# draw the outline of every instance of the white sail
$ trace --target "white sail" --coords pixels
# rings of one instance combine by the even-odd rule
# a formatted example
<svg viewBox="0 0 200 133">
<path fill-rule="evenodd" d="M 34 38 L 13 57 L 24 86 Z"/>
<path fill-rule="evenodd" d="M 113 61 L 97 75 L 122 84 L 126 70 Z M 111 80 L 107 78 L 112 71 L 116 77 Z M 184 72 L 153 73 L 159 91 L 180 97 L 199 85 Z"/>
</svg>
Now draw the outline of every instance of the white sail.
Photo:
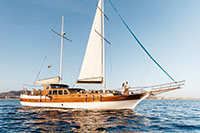
<svg viewBox="0 0 200 133">
<path fill-rule="evenodd" d="M 34 83 L 37 84 L 52 84 L 55 83 L 53 84 L 58 83 L 60 82 L 60 77 L 52 77 L 54 78 L 49 78 L 38 80 Z"/>
<path fill-rule="evenodd" d="M 102 6 L 102 0 L 99 0 L 98 6 L 96 10 L 96 14 L 95 15 L 93 24 L 91 30 L 88 42 L 86 51 L 83 62 L 79 77 L 77 83 L 103 83 L 103 42 L 102 35 L 103 37 L 102 28 L 102 11 L 103 13 Z"/>
</svg>

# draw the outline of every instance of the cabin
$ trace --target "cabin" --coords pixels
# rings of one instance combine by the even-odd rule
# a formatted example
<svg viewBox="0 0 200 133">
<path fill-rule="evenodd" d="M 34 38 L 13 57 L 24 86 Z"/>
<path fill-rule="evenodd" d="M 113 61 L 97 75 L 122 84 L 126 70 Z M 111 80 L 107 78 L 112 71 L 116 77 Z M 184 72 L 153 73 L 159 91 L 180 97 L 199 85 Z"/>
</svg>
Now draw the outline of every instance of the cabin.
<svg viewBox="0 0 200 133">
<path fill-rule="evenodd" d="M 40 95 L 68 95 L 72 94 L 81 93 L 85 92 L 85 89 L 77 88 L 69 88 L 69 86 L 64 84 L 43 84 L 43 88 L 44 86 L 43 92 L 41 89 L 37 90 L 33 89 L 31 95 L 37 96 Z"/>
<path fill-rule="evenodd" d="M 28 95 L 37 96 L 43 96 L 58 97 L 62 97 L 67 95 L 68 96 L 76 97 L 78 95 L 80 98 L 80 95 L 89 95 L 87 96 L 94 95 L 98 95 L 102 94 L 106 95 L 104 94 L 110 95 L 108 94 L 113 95 L 121 95 L 121 92 L 119 91 L 106 90 L 105 94 L 103 91 L 104 90 L 90 90 L 86 91 L 85 89 L 81 88 L 69 88 L 69 86 L 65 84 L 43 84 L 44 89 L 42 90 L 43 89 L 39 89 L 37 90 L 33 89 L 31 94 Z"/>
</svg>

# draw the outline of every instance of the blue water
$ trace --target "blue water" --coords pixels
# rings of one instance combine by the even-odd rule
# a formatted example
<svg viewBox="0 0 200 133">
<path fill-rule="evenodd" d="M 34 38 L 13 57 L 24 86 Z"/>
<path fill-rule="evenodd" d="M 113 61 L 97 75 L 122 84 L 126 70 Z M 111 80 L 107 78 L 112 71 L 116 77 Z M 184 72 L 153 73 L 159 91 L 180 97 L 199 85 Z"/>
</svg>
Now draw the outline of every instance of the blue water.
<svg viewBox="0 0 200 133">
<path fill-rule="evenodd" d="M 47 132 L 45 131 L 53 132 L 94 132 L 119 132 L 128 131 L 132 132 L 136 131 L 141 132 L 200 132 L 200 101 L 190 100 L 192 101 L 182 100 L 145 100 L 140 103 L 134 110 L 112 110 L 106 111 L 92 110 L 62 109 L 34 108 L 22 107 L 19 102 L 19 100 L 0 100 L 0 132 Z"/>
</svg>

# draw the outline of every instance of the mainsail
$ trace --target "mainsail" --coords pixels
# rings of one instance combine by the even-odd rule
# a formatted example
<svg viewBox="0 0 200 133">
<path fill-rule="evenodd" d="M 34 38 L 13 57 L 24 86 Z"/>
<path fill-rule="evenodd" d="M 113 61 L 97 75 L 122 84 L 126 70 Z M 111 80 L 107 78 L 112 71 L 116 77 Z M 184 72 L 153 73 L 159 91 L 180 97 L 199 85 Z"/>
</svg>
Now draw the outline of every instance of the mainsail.
<svg viewBox="0 0 200 133">
<path fill-rule="evenodd" d="M 103 83 L 104 78 L 103 77 L 103 53 L 103 40 L 102 36 L 104 35 L 103 30 L 103 22 L 102 11 L 103 7 L 102 0 L 99 0 L 98 6 L 96 10 L 96 12 L 90 34 L 86 50 L 82 66 L 79 77 L 77 81 L 77 83 L 101 83 L 99 84 Z"/>
</svg>

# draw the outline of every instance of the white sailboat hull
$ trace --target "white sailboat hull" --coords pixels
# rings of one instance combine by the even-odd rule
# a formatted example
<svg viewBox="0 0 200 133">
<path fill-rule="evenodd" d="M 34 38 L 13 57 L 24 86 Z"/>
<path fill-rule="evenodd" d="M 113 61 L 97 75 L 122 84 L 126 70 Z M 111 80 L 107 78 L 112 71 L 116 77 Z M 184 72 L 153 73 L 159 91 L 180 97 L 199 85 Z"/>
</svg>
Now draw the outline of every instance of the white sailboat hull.
<svg viewBox="0 0 200 133">
<path fill-rule="evenodd" d="M 119 101 L 103 102 L 80 102 L 76 103 L 74 102 L 70 103 L 66 102 L 55 103 L 51 102 L 26 102 L 20 101 L 20 102 L 23 106 L 38 107 L 43 107 L 60 108 L 70 108 L 87 109 L 134 109 L 137 104 L 139 103 L 148 96 L 148 94 L 146 95 L 140 99 L 134 100 L 127 100 Z"/>
</svg>

